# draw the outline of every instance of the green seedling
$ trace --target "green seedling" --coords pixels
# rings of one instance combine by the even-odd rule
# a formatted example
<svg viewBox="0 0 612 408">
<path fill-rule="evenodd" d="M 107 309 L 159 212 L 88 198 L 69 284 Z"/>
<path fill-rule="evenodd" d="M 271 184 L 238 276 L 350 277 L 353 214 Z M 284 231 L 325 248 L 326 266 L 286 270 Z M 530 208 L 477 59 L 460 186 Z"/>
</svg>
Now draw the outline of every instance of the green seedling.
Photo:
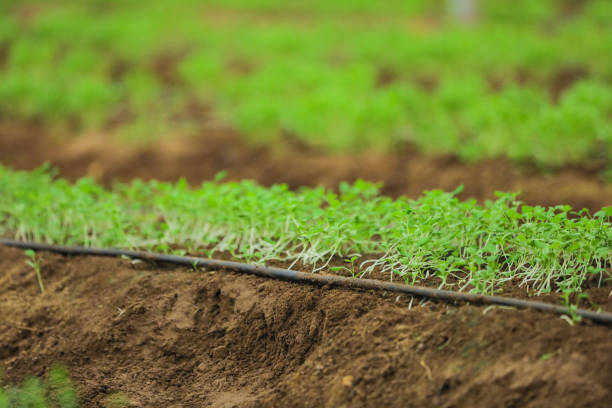
<svg viewBox="0 0 612 408">
<path fill-rule="evenodd" d="M 33 250 L 29 249 L 24 251 L 26 256 L 31 259 L 26 260 L 26 264 L 30 266 L 35 271 L 40 289 L 41 293 L 45 291 L 42 279 L 40 265 L 40 259 Z"/>
<path fill-rule="evenodd" d="M 545 361 L 551 359 L 556 353 L 557 352 L 552 352 L 550 353 L 546 353 L 541 355 L 539 359 L 542 361 Z"/>
<path fill-rule="evenodd" d="M 130 399 L 125 393 L 121 392 L 114 392 L 104 399 L 103 408 L 124 408 L 130 406 Z"/>
<path fill-rule="evenodd" d="M 63 367 L 54 367 L 45 379 L 31 378 L 26 379 L 22 384 L 14 386 L 0 386 L 0 408 L 77 408 L 78 406 L 78 398 L 67 372 Z"/>
<path fill-rule="evenodd" d="M 359 257 L 355 255 L 356 256 L 351 256 L 350 258 L 346 258 L 345 257 L 344 262 L 350 264 L 350 267 L 343 266 L 331 267 L 330 270 L 336 272 L 344 270 L 350 272 L 352 277 L 354 278 L 358 275 L 357 274 L 355 267 L 355 262 Z"/>
</svg>

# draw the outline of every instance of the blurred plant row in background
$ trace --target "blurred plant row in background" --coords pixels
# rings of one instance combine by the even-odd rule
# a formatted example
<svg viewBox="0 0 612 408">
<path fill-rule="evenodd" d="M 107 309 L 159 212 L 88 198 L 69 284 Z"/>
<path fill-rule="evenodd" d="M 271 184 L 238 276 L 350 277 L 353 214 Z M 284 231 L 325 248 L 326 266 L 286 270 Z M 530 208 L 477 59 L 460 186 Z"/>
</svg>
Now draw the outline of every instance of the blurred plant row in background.
<svg viewBox="0 0 612 408">
<path fill-rule="evenodd" d="M 273 143 L 290 134 L 316 148 L 334 151 L 393 150 L 410 144 L 427 153 L 454 153 L 467 160 L 498 156 L 535 162 L 546 168 L 596 159 L 608 163 L 612 150 L 612 3 L 605 0 L 582 2 L 563 0 L 503 2 L 489 0 L 480 2 L 479 20 L 468 26 L 455 23 L 445 15 L 445 2 L 387 0 L 382 2 L 234 0 L 158 2 L 96 0 L 28 1 L 5 0 L 0 7 L 0 117 L 21 120 L 38 119 L 72 134 L 101 129 L 134 139 L 147 139 L 197 128 L 203 115 L 186 113 L 193 104 L 213 106 L 217 116 L 255 143 Z"/>
</svg>

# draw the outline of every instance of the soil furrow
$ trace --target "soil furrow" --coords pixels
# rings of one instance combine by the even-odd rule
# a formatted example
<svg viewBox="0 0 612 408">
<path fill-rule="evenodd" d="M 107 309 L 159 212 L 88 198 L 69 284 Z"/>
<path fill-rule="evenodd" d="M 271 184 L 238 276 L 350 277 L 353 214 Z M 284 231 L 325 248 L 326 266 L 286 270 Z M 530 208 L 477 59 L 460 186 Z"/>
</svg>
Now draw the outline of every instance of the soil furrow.
<svg viewBox="0 0 612 408">
<path fill-rule="evenodd" d="M 472 163 L 463 163 L 454 156 L 424 156 L 412 151 L 383 154 L 331 155 L 288 144 L 283 150 L 247 145 L 235 132 L 225 129 L 204 129 L 198 136 L 168 138 L 151 145 L 138 147 L 118 143 L 108 134 L 91 135 L 58 141 L 40 127 L 33 125 L 0 123 L 0 163 L 18 169 L 32 169 L 47 161 L 58 167 L 61 176 L 74 180 L 87 175 L 109 186 L 115 180 L 130 181 L 136 178 L 175 181 L 184 176 L 193 186 L 213 178 L 218 172 L 227 171 L 227 180 L 252 179 L 264 185 L 286 183 L 292 188 L 321 185 L 335 189 L 342 181 L 351 182 L 359 178 L 384 184 L 382 193 L 393 196 L 419 197 L 424 190 L 439 189 L 451 192 L 463 183 L 465 190 L 458 196 L 463 199 L 474 198 L 480 201 L 494 199 L 496 191 L 521 192 L 519 199 L 527 203 L 549 206 L 567 204 L 577 209 L 588 208 L 593 212 L 612 204 L 612 186 L 601 180 L 602 163 L 593 163 L 588 167 L 569 167 L 547 174 L 525 166 L 521 167 L 504 159 L 490 159 Z"/>
<path fill-rule="evenodd" d="M 18 381 L 27 375 L 42 375 L 55 363 L 69 367 L 85 406 L 100 406 L 118 392 L 135 407 L 376 406 L 431 406 L 454 407 L 489 406 L 560 406 L 589 407 L 604 406 L 612 396 L 612 347 L 609 328 L 586 323 L 572 326 L 558 317 L 534 312 L 423 302 L 396 295 L 313 287 L 223 272 L 195 272 L 184 269 L 125 260 L 43 254 L 42 271 L 47 291 L 41 296 L 32 270 L 26 264 L 21 250 L 0 247 L 0 312 L 4 317 L 0 334 L 0 364 L 5 370 L 4 382 Z"/>
</svg>

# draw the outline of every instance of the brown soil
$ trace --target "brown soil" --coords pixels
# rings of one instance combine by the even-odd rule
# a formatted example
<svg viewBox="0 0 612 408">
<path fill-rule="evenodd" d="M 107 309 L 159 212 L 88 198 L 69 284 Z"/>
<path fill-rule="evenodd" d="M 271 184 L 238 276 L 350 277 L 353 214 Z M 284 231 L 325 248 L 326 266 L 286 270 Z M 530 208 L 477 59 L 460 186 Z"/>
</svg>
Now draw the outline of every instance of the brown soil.
<svg viewBox="0 0 612 408">
<path fill-rule="evenodd" d="M 112 395 L 121 391 L 133 407 L 276 407 L 285 406 L 308 407 L 414 406 L 461 407 L 485 406 L 508 407 L 604 407 L 612 399 L 612 347 L 609 328 L 586 323 L 571 326 L 556 316 L 527 311 L 415 301 L 409 309 L 410 299 L 390 294 L 313 287 L 224 272 L 194 272 L 186 269 L 142 263 L 134 264 L 126 260 L 85 257 L 69 258 L 43 253 L 42 272 L 47 291 L 41 296 L 32 269 L 25 265 L 23 251 L 0 247 L 0 312 L 4 317 L 0 334 L 0 366 L 5 372 L 4 382 L 20 381 L 26 375 L 44 375 L 54 363 L 68 367 L 85 406 L 102 406 Z"/>
<path fill-rule="evenodd" d="M 235 180 L 250 178 L 263 184 L 286 183 L 291 187 L 322 185 L 335 188 L 342 181 L 352 181 L 358 178 L 384 182 L 383 193 L 394 196 L 405 195 L 418 198 L 424 190 L 433 189 L 453 190 L 462 183 L 466 187 L 459 197 L 483 200 L 494 198 L 494 191 L 522 191 L 520 198 L 527 203 L 545 205 L 569 204 L 576 208 L 598 209 L 612 204 L 612 186 L 601 181 L 598 176 L 602 164 L 595 163 L 591 168 L 566 168 L 549 175 L 514 165 L 504 159 L 486 160 L 470 164 L 463 163 L 453 156 L 426 157 L 410 151 L 389 155 L 374 153 L 355 155 L 329 155 L 309 149 L 288 139 L 287 150 L 280 152 L 269 148 L 248 146 L 233 132 L 220 126 L 204 128 L 196 138 L 169 138 L 147 147 L 132 147 L 114 142 L 108 135 L 92 135 L 58 141 L 36 125 L 10 124 L 0 122 L 0 163 L 19 169 L 31 169 L 47 161 L 57 165 L 62 176 L 72 179 L 88 175 L 108 185 L 114 180 L 130 181 L 135 178 L 174 181 L 184 176 L 193 185 L 212 178 L 220 171 L 228 170 L 228 179 Z"/>
<path fill-rule="evenodd" d="M 553 76 L 550 81 L 549 88 L 553 101 L 558 102 L 564 92 L 573 86 L 578 80 L 588 77 L 588 70 L 582 67 L 566 67 L 558 70 Z"/>
</svg>

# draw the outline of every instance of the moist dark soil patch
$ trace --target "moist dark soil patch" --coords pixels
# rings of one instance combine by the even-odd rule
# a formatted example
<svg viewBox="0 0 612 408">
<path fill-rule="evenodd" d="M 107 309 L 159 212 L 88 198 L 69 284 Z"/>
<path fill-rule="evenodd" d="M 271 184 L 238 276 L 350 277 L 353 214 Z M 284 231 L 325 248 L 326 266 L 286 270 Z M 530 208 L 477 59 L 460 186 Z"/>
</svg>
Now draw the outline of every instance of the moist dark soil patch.
<svg viewBox="0 0 612 408">
<path fill-rule="evenodd" d="M 0 70 L 4 70 L 7 61 L 10 49 L 10 45 L 8 41 L 4 41 L 0 42 Z"/>
<path fill-rule="evenodd" d="M 588 70 L 583 67 L 566 67 L 558 70 L 553 76 L 550 81 L 550 85 L 549 85 L 551 96 L 554 102 L 558 102 L 565 91 L 573 86 L 578 80 L 588 77 Z"/>
<path fill-rule="evenodd" d="M 167 87 L 174 87 L 184 85 L 177 72 L 176 66 L 182 59 L 185 52 L 177 51 L 169 51 L 167 52 L 158 54 L 152 61 L 151 64 L 150 69 L 160 81 L 164 85 Z"/>
<path fill-rule="evenodd" d="M 245 144 L 236 133 L 222 128 L 209 127 L 193 138 L 168 138 L 148 147 L 132 147 L 113 142 L 109 136 L 103 134 L 56 141 L 38 125 L 9 124 L 0 122 L 0 163 L 19 169 L 31 169 L 47 161 L 57 166 L 62 176 L 73 179 L 88 175 L 107 185 L 114 180 L 129 181 L 135 178 L 175 181 L 183 176 L 194 185 L 213 178 L 219 171 L 228 170 L 228 180 L 253 179 L 262 184 L 287 183 L 291 188 L 320 185 L 336 188 L 341 181 L 353 181 L 358 178 L 384 182 L 383 193 L 393 196 L 419 197 L 424 190 L 437 189 L 451 191 L 463 183 L 465 187 L 459 198 L 494 199 L 494 191 L 521 191 L 520 199 L 530 204 L 548 205 L 569 204 L 578 209 L 585 208 L 595 211 L 612 204 L 612 187 L 599 179 L 600 164 L 595 163 L 590 167 L 569 167 L 548 175 L 519 167 L 504 159 L 490 159 L 470 164 L 462 163 L 453 155 L 428 157 L 409 151 L 387 154 L 331 155 L 290 145 L 283 152 L 263 147 L 255 147 Z"/>
<path fill-rule="evenodd" d="M 114 393 L 122 391 L 134 407 L 284 407 L 418 407 L 427 406 L 450 407 L 494 406 L 499 407 L 605 407 L 612 398 L 612 348 L 610 328 L 586 323 L 571 326 L 556 316 L 536 312 L 429 302 L 409 309 L 409 298 L 386 294 L 314 287 L 224 272 L 201 272 L 118 259 L 83 257 L 70 258 L 43 253 L 42 272 L 47 290 L 43 296 L 21 250 L 0 247 L 0 312 L 3 316 L 0 334 L 0 366 L 5 370 L 4 382 L 16 382 L 28 375 L 44 375 L 54 363 L 68 367 L 85 406 L 100 406 Z"/>
</svg>

